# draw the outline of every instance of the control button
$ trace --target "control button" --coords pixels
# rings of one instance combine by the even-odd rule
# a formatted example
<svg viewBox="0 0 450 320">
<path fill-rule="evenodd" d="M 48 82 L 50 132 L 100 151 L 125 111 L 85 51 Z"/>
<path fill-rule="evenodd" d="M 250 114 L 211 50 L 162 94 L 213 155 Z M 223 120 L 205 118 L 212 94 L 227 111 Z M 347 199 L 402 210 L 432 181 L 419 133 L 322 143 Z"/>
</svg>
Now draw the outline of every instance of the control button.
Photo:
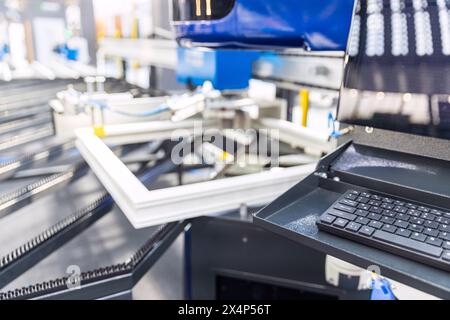
<svg viewBox="0 0 450 320">
<path fill-rule="evenodd" d="M 371 227 L 365 226 L 363 226 L 360 230 L 360 232 L 359 233 L 366 236 L 370 237 L 375 231 L 375 229 Z"/>
<path fill-rule="evenodd" d="M 436 257 L 440 258 L 443 252 L 441 248 L 417 241 L 392 234 L 383 231 L 377 230 L 374 234 L 373 238 L 382 241 L 411 250 L 420 252 L 427 255 Z"/>
<path fill-rule="evenodd" d="M 334 207 L 334 209 L 335 209 L 346 212 L 352 214 L 356 211 L 356 209 L 352 207 L 340 204 L 336 204 Z"/>
<path fill-rule="evenodd" d="M 355 223 L 356 222 L 352 222 L 350 223 L 349 223 L 345 229 L 352 232 L 358 232 L 361 227 L 361 224 Z"/>
<path fill-rule="evenodd" d="M 333 224 L 333 226 L 335 226 L 339 228 L 345 228 L 349 221 L 341 218 L 338 218 Z"/>
<path fill-rule="evenodd" d="M 423 242 L 425 242 L 426 238 L 426 236 L 420 233 L 416 232 L 412 234 L 411 238 L 418 241 Z"/>
<path fill-rule="evenodd" d="M 322 216 L 320 220 L 322 223 L 330 225 L 336 220 L 336 217 L 334 217 L 330 215 L 327 214 L 327 215 Z"/>
</svg>

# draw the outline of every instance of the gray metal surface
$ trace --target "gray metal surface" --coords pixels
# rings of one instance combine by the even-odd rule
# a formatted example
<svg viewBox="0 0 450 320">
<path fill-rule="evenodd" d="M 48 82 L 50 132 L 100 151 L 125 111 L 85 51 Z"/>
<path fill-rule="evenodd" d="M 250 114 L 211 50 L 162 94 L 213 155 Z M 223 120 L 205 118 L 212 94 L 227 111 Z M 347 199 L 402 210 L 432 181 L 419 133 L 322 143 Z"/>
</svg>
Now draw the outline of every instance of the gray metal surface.
<svg viewBox="0 0 450 320">
<path fill-rule="evenodd" d="M 254 68 L 254 76 L 261 79 L 270 80 L 275 80 L 280 88 L 291 89 L 293 84 L 305 87 L 316 87 L 331 90 L 339 90 L 341 86 L 343 75 L 343 53 L 314 53 L 302 52 L 304 53 L 281 54 L 274 59 L 272 57 L 268 59 L 263 58 L 257 61 Z"/>
</svg>

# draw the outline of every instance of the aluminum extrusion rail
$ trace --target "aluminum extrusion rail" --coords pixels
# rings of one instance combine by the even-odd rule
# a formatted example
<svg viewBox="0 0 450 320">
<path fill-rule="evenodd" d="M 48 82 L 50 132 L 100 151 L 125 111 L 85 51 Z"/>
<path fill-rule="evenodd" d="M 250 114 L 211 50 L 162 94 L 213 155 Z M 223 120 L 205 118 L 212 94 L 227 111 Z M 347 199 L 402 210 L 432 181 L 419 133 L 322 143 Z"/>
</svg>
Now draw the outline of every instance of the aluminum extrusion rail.
<svg viewBox="0 0 450 320">
<path fill-rule="evenodd" d="M 93 224 L 111 210 L 113 206 L 113 199 L 106 194 L 100 197 L 92 204 L 61 221 L 56 224 L 8 254 L 0 258 L 0 287 L 4 287 L 9 283 L 25 272 L 44 258 L 62 246 Z"/>
<path fill-rule="evenodd" d="M 0 300 L 47 299 L 52 299 L 56 300 L 61 299 L 81 299 L 85 300 L 90 299 L 99 299 L 132 289 L 142 277 L 153 265 L 184 229 L 186 222 L 177 222 L 161 226 L 141 248 L 137 251 L 125 262 L 87 272 L 83 272 L 79 277 L 73 278 L 65 277 L 19 289 L 14 290 L 0 294 Z M 81 286 L 70 289 L 70 284 L 78 284 Z"/>
<path fill-rule="evenodd" d="M 2 111 L 0 109 L 0 124 L 6 124 L 15 121 L 21 120 L 25 120 L 42 114 L 51 115 L 52 113 L 51 107 L 47 104 L 43 105 L 39 105 L 35 106 L 35 105 L 29 107 L 16 110 L 8 111 L 10 110 Z"/>
<path fill-rule="evenodd" d="M 0 142 L 0 151 L 1 151 L 13 148 L 29 143 L 46 138 L 50 137 L 55 135 L 55 130 L 52 123 L 39 128 L 33 131 L 28 132 L 22 135 L 13 136 L 6 139 Z"/>
<path fill-rule="evenodd" d="M 52 191 L 64 187 L 82 177 L 88 172 L 89 168 L 88 164 L 84 160 L 80 160 L 67 171 L 51 175 L 43 178 L 37 181 L 12 192 L 0 196 L 0 218 L 5 216 L 25 206 L 42 197 Z M 54 147 L 40 153 L 31 156 L 25 157 L 24 163 L 28 165 L 30 161 L 46 159 L 49 160 L 56 156 L 70 146 L 70 142 L 66 145 L 62 145 Z M 118 153 L 125 154 L 133 150 L 133 146 L 128 148 L 123 148 L 116 151 Z M 10 168 L 14 168 L 17 166 L 17 162 L 12 162 Z M 7 165 L 0 167 L 0 181 L 1 179 L 2 167 L 7 167 Z M 11 173 L 16 171 L 12 169 L 4 171 Z M 19 165 L 21 163 L 19 159 Z"/>
<path fill-rule="evenodd" d="M 42 114 L 31 117 L 27 119 L 22 119 L 16 120 L 9 122 L 4 123 L 0 123 L 0 136 L 9 134 L 32 128 L 39 127 L 47 124 L 52 122 L 52 117 L 50 112 L 47 114 Z"/>
<path fill-rule="evenodd" d="M 0 288 L 5 286 L 38 263 L 43 259 L 85 230 L 105 215 L 110 212 L 114 204 L 114 200 L 109 194 L 105 193 L 90 205 L 56 224 L 21 246 L 0 259 Z M 171 171 L 177 166 L 170 160 L 166 160 L 159 163 L 150 169 L 146 171 L 139 177 L 145 185 L 150 185 L 156 181 L 161 175 Z"/>
<path fill-rule="evenodd" d="M 22 208 L 57 188 L 61 188 L 78 179 L 85 175 L 90 167 L 83 161 L 75 165 L 74 165 L 72 169 L 66 172 L 55 174 L 37 181 L 24 187 L 7 194 L 0 196 L 0 218 L 12 213 L 18 209 Z"/>
<path fill-rule="evenodd" d="M 71 149 L 75 147 L 74 141 L 70 141 L 65 143 L 52 146 L 45 150 L 32 154 L 24 155 L 19 158 L 0 165 L 0 180 L 4 180 L 9 178 L 15 175 L 18 171 L 29 168 L 33 165 L 39 162 L 44 161 L 49 161 L 58 157 L 66 151 Z"/>
</svg>

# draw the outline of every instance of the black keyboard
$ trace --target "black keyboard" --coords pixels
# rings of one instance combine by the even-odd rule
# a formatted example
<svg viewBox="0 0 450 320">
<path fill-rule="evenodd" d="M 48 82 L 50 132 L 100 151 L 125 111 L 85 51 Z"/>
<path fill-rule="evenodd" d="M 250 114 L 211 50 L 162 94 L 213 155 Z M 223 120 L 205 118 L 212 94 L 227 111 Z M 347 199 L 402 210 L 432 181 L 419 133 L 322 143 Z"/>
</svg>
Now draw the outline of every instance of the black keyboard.
<svg viewBox="0 0 450 320">
<path fill-rule="evenodd" d="M 345 238 L 371 246 L 448 271 L 450 271 L 450 212 L 416 203 L 375 194 L 371 192 L 348 191 L 322 215 L 317 223 L 319 229 Z"/>
</svg>

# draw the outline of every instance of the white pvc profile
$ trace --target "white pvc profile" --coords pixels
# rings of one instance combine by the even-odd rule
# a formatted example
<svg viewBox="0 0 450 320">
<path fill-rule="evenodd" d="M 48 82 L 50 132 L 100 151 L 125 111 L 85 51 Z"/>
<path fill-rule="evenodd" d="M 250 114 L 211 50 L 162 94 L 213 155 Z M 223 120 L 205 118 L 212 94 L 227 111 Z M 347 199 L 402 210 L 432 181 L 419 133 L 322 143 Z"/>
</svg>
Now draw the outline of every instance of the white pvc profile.
<svg viewBox="0 0 450 320">
<path fill-rule="evenodd" d="M 279 169 L 262 173 L 194 184 L 153 191 L 149 191 L 107 146 L 104 141 L 94 135 L 93 130 L 89 128 L 76 130 L 77 141 L 76 145 L 87 162 L 134 227 L 138 229 L 191 218 L 237 209 L 243 204 L 252 205 L 267 204 L 314 171 L 315 165 L 308 165 L 284 169 Z M 112 139 L 117 141 L 122 135 L 122 141 L 132 142 L 141 141 L 141 139 L 132 139 L 136 136 L 150 138 L 167 136 L 174 126 L 183 126 L 188 127 L 189 123 L 174 124 L 166 123 L 148 123 L 146 133 L 144 124 L 113 126 L 107 128 L 106 132 L 112 134 Z M 158 133 L 156 128 L 163 130 Z"/>
</svg>

